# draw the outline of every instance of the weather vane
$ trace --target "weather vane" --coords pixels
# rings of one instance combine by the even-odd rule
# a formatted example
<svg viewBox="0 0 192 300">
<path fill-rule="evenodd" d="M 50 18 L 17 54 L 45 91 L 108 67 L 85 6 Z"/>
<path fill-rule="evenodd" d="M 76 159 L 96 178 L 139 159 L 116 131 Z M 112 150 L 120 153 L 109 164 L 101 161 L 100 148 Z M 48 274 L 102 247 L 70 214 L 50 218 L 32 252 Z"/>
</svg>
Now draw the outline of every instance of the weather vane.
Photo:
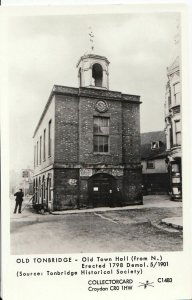
<svg viewBox="0 0 192 300">
<path fill-rule="evenodd" d="M 91 43 L 91 49 L 93 52 L 94 48 L 94 35 L 91 27 L 89 25 L 88 30 L 89 28 L 89 34 L 88 32 L 89 36 L 89 40 Z"/>
</svg>

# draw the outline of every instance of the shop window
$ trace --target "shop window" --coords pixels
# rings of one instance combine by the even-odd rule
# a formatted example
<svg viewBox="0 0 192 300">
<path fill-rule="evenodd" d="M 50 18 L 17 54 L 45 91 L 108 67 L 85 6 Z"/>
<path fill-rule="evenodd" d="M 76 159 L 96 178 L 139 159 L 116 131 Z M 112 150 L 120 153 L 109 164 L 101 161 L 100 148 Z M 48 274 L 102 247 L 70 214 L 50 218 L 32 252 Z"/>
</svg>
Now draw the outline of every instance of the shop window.
<svg viewBox="0 0 192 300">
<path fill-rule="evenodd" d="M 109 151 L 109 118 L 103 117 L 94 117 L 93 128 L 93 151 L 96 153 L 108 153 Z"/>
<path fill-rule="evenodd" d="M 172 166 L 172 170 L 171 168 L 172 173 L 175 173 L 180 174 L 179 164 L 173 163 Z"/>
</svg>

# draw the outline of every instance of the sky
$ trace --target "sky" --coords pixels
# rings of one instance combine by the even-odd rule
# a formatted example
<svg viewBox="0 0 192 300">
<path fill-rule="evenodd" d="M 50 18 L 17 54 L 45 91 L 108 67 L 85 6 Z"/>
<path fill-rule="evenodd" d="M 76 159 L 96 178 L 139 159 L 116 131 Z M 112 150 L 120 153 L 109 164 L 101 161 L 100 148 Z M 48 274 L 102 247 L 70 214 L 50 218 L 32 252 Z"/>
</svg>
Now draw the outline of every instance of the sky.
<svg viewBox="0 0 192 300">
<path fill-rule="evenodd" d="M 90 52 L 90 44 L 88 36 L 88 27 L 91 26 L 95 36 L 95 53 L 106 56 L 110 62 L 109 69 L 109 89 L 129 94 L 141 95 L 141 132 L 164 130 L 164 109 L 165 87 L 167 79 L 166 69 L 173 61 L 178 52 L 178 48 L 173 41 L 177 33 L 178 13 L 166 12 L 164 13 L 135 13 L 105 14 L 53 15 L 11 17 L 8 23 L 6 39 L 7 45 L 9 116 L 10 169 L 17 171 L 33 166 L 33 134 L 40 117 L 54 84 L 74 87 L 78 87 L 77 69 L 76 65 L 81 55 Z"/>
</svg>

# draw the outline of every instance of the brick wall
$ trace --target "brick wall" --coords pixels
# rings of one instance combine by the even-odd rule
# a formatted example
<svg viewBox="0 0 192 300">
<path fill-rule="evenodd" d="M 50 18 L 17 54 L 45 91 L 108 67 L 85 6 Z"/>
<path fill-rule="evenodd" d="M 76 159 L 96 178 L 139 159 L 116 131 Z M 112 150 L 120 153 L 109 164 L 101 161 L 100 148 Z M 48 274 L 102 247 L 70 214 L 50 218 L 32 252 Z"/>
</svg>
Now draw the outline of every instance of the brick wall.
<svg viewBox="0 0 192 300">
<path fill-rule="evenodd" d="M 132 203 L 137 204 L 141 204 L 142 202 L 142 191 L 141 187 L 142 181 L 142 169 L 140 168 L 134 168 L 132 169 L 126 169 L 124 170 L 123 187 L 123 192 L 124 204 L 127 205 L 131 204 Z"/>
<path fill-rule="evenodd" d="M 53 208 L 54 210 L 71 209 L 78 206 L 77 205 L 79 194 L 79 170 L 77 169 L 55 169 L 54 174 L 54 181 L 55 185 L 54 188 L 54 199 Z"/>
<path fill-rule="evenodd" d="M 123 117 L 122 124 L 123 122 L 122 128 L 123 150 L 123 161 L 125 164 L 134 163 L 140 163 L 140 109 L 139 104 L 135 103 L 128 103 L 124 102 L 122 106 L 122 119 Z"/>
<path fill-rule="evenodd" d="M 54 121 L 54 130 L 55 134 L 53 146 L 54 157 L 49 158 L 46 163 L 50 165 L 54 163 L 54 184 L 53 209 L 56 210 L 68 209 L 77 207 L 79 201 L 86 206 L 88 205 L 88 178 L 81 178 L 79 183 L 79 167 L 91 167 L 94 175 L 96 170 L 102 166 L 104 172 L 108 172 L 110 167 L 112 175 L 118 180 L 118 184 L 123 192 L 124 204 L 137 203 L 141 203 L 141 168 L 138 167 L 140 163 L 140 147 L 139 100 L 138 96 L 124 95 L 118 92 L 106 91 L 87 89 L 77 89 L 65 87 L 54 87 L 55 91 L 54 101 L 50 102 L 50 108 L 46 113 L 39 128 L 39 132 L 36 133 L 37 139 L 44 126 L 48 122 L 51 117 Z M 98 154 L 93 153 L 93 116 L 104 116 L 110 118 L 110 130 L 109 134 L 110 140 L 110 153 Z M 99 98 L 106 101 L 108 105 L 108 109 L 105 113 L 100 113 L 95 109 L 95 105 Z M 123 174 L 120 176 L 113 167 L 121 166 Z M 123 165 L 127 168 L 126 164 L 132 167 L 123 171 Z M 72 168 L 73 164 L 77 167 Z M 65 164 L 65 168 L 61 167 Z"/>
<path fill-rule="evenodd" d="M 81 163 L 98 163 L 107 164 L 118 165 L 122 163 L 122 137 L 121 106 L 121 102 L 108 100 L 107 101 L 109 108 L 106 113 L 100 113 L 95 110 L 95 106 L 97 99 L 81 97 L 79 107 L 79 123 L 80 121 L 79 132 L 80 145 L 79 152 L 79 159 Z M 110 117 L 110 153 L 98 154 L 93 153 L 93 116 Z"/>
<path fill-rule="evenodd" d="M 60 163 L 78 163 L 78 98 L 75 96 L 60 95 L 56 95 L 56 103 L 55 112 L 56 116 L 55 120 L 55 162 Z"/>
</svg>

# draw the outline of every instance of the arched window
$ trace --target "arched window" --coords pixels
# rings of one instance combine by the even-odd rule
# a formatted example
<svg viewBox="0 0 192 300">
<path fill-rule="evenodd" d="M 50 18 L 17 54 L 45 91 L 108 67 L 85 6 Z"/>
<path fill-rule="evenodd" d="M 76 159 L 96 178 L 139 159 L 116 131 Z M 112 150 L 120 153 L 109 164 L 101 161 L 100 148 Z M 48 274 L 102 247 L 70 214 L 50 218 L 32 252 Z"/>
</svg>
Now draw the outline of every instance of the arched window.
<svg viewBox="0 0 192 300">
<path fill-rule="evenodd" d="M 92 67 L 92 77 L 94 82 L 93 85 L 97 87 L 102 87 L 103 75 L 103 69 L 101 65 L 97 63 L 95 63 Z"/>
</svg>

